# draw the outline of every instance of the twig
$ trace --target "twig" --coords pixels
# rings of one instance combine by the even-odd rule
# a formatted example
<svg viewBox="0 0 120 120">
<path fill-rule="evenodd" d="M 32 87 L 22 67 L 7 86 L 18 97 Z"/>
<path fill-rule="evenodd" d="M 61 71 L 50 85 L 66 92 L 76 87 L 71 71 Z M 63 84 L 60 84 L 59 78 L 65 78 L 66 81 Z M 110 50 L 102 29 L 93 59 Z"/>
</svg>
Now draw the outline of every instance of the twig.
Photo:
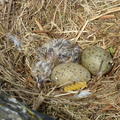
<svg viewBox="0 0 120 120">
<path fill-rule="evenodd" d="M 80 37 L 83 32 L 89 21 L 87 20 L 78 34 L 75 40 L 76 43 L 77 41 Z"/>
<path fill-rule="evenodd" d="M 44 31 L 42 25 L 41 25 L 39 21 L 38 23 L 38 21 L 35 17 L 35 22 L 37 25 L 40 31 Z"/>
<path fill-rule="evenodd" d="M 8 13 L 7 20 L 7 25 L 6 25 L 8 30 L 9 26 L 9 21 L 11 9 L 13 0 L 10 0 L 9 3 L 8 11 L 7 15 Z"/>
<path fill-rule="evenodd" d="M 116 17 L 112 14 L 113 15 L 106 15 L 99 18 L 106 19 L 114 18 Z"/>
</svg>

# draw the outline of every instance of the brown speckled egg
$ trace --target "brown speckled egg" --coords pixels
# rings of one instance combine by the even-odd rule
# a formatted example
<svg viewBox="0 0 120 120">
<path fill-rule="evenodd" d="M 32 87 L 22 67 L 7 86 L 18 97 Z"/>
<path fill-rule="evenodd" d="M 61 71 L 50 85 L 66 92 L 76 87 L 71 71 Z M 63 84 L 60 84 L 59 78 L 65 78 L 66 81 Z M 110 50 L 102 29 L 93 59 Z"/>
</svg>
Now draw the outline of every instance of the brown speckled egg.
<svg viewBox="0 0 120 120">
<path fill-rule="evenodd" d="M 93 46 L 86 48 L 83 52 L 81 58 L 81 64 L 87 69 L 94 75 L 102 75 L 108 73 L 112 68 L 113 60 L 109 52 L 108 52 L 100 47 L 94 46 Z"/>
<path fill-rule="evenodd" d="M 81 65 L 80 65 L 76 63 L 62 63 L 64 64 L 60 64 L 53 69 L 51 76 L 51 81 L 52 79 L 55 83 L 56 82 L 57 85 L 67 84 L 68 82 L 68 84 L 73 82 L 88 81 L 91 79 L 91 75 L 89 71 Z"/>
</svg>

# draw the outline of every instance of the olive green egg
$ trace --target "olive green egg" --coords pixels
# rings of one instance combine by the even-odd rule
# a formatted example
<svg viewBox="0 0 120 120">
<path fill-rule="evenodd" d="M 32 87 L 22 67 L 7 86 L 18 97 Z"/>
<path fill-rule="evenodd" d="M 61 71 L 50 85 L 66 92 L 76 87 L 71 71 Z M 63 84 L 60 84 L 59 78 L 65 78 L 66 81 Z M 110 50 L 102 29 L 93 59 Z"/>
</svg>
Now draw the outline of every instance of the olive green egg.
<svg viewBox="0 0 120 120">
<path fill-rule="evenodd" d="M 52 80 L 58 85 L 68 84 L 70 83 L 83 81 L 86 82 L 84 81 L 88 82 L 91 78 L 91 75 L 89 71 L 81 65 L 80 65 L 76 63 L 71 63 L 71 62 L 69 63 L 64 63 L 60 64 L 53 69 L 51 76 L 51 80 Z"/>
<path fill-rule="evenodd" d="M 87 69 L 94 75 L 102 75 L 107 73 L 112 69 L 113 61 L 112 57 L 109 52 L 105 50 L 100 47 L 94 46 L 90 46 L 92 47 L 87 47 L 89 48 L 84 49 L 81 57 L 81 64 Z"/>
</svg>

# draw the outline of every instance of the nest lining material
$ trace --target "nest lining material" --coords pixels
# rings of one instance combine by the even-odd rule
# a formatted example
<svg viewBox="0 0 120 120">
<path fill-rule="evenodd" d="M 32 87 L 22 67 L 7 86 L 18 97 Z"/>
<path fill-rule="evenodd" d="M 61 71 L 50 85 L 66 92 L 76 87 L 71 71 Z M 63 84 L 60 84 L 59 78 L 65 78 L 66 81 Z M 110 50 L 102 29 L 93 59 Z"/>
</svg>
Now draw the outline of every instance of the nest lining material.
<svg viewBox="0 0 120 120">
<path fill-rule="evenodd" d="M 119 119 L 120 113 L 120 92 L 119 94 L 120 88 L 120 75 L 119 77 L 120 71 L 120 39 L 119 32 L 120 6 L 119 8 L 120 3 L 119 0 L 113 0 L 115 1 L 108 0 L 104 0 L 98 1 L 94 0 L 90 1 L 77 1 L 67 0 L 63 1 L 55 0 L 50 1 L 50 0 L 45 1 L 43 0 L 30 0 L 22 1 L 16 0 L 11 0 L 1 5 L 0 6 L 0 23 L 6 30 L 0 28 L 0 80 L 1 90 L 7 92 L 30 107 L 34 109 L 45 113 L 57 118 L 65 120 L 69 119 L 75 120 L 84 119 L 88 120 L 92 120 L 99 119 L 97 120 Z M 65 96 L 59 96 L 62 92 L 57 86 L 49 82 L 42 85 L 38 88 L 31 74 L 31 69 L 30 65 L 35 61 L 35 49 L 39 47 L 46 42 L 52 39 L 55 39 L 62 38 L 70 40 L 78 43 L 80 47 L 85 48 L 91 45 L 98 45 L 106 49 L 112 46 L 116 48 L 114 56 L 114 66 L 111 72 L 105 76 L 99 78 L 93 77 L 91 81 L 89 82 L 88 87 L 93 93 L 90 97 L 86 99 L 74 100 L 69 99 Z M 8 39 L 3 35 L 10 32 L 21 40 L 24 45 L 21 51 Z M 55 95 L 59 95 L 55 97 Z"/>
</svg>

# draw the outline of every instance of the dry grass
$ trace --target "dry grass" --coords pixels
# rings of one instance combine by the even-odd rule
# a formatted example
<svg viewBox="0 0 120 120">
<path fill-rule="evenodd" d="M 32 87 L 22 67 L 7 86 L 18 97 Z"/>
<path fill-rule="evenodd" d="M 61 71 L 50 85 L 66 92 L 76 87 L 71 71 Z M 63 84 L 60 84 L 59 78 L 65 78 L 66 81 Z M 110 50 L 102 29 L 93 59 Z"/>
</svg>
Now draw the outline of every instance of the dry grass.
<svg viewBox="0 0 120 120">
<path fill-rule="evenodd" d="M 19 100 L 25 103 L 34 109 L 43 112 L 61 120 L 120 120 L 120 1 L 118 0 L 9 0 L 8 2 L 0 6 L 0 26 L 0 46 L 0 85 L 0 90 L 8 92 Z M 64 96 L 62 97 L 55 97 L 55 95 L 59 95 L 61 91 L 58 88 L 57 90 L 55 85 L 48 83 L 43 84 L 40 88 L 38 88 L 34 79 L 31 74 L 31 65 L 35 60 L 36 52 L 36 48 L 40 46 L 47 41 L 54 38 L 64 38 L 76 42 L 83 48 L 88 46 L 97 44 L 106 49 L 112 46 L 116 48 L 116 51 L 114 55 L 114 66 L 111 72 L 105 76 L 99 78 L 93 77 L 91 81 L 88 83 L 89 87 L 88 87 L 93 93 L 91 97 L 84 99 L 76 100 L 72 100 Z M 22 48 L 18 49 L 11 41 L 4 36 L 4 35 L 9 32 L 17 36 L 23 43 Z M 3 25 L 5 29 L 1 29 Z"/>
</svg>

